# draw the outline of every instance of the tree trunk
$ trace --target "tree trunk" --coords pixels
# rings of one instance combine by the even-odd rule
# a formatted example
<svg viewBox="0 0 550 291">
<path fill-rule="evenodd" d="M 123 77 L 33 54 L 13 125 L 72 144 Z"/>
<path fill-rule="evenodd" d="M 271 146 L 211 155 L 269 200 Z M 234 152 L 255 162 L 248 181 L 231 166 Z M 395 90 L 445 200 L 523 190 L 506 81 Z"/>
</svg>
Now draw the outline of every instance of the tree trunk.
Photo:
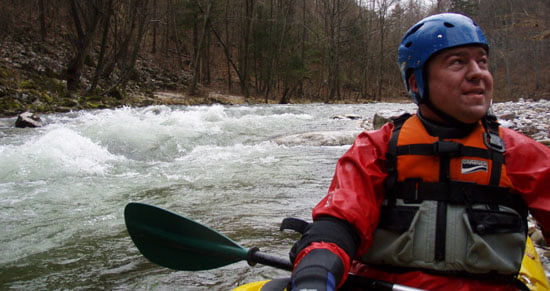
<svg viewBox="0 0 550 291">
<path fill-rule="evenodd" d="M 127 84 L 134 72 L 135 63 L 139 52 L 140 51 L 143 38 L 147 30 L 147 26 L 149 22 L 149 16 L 147 8 L 150 0 L 140 0 L 132 4 L 133 8 L 131 14 L 133 19 L 132 30 L 128 34 L 127 48 L 126 51 L 129 52 L 124 61 L 121 70 L 121 74 L 119 82 L 120 86 L 123 90 L 126 88 Z M 133 43 L 130 42 L 131 39 L 135 39 Z"/>
<path fill-rule="evenodd" d="M 96 6 L 86 1 L 79 3 L 75 0 L 70 0 L 71 15 L 73 19 L 73 23 L 77 34 L 74 40 L 75 54 L 69 63 L 66 72 L 67 89 L 70 91 L 74 91 L 80 89 L 80 83 L 81 73 L 84 63 L 96 33 L 100 17 L 100 14 Z"/>
<path fill-rule="evenodd" d="M 45 6 L 44 1 L 46 0 L 39 0 L 38 2 L 39 12 L 40 32 L 41 40 L 44 41 L 45 41 L 47 32 L 46 29 L 46 18 L 45 14 L 46 14 L 45 10 Z"/>
<path fill-rule="evenodd" d="M 195 53 L 193 65 L 193 75 L 191 83 L 189 87 L 189 94 L 196 94 L 197 87 L 200 77 L 201 61 L 201 53 L 203 49 L 202 47 L 205 41 L 207 33 L 207 25 L 209 21 L 211 8 L 214 1 L 209 0 L 205 11 L 201 6 L 199 0 L 195 0 L 196 4 L 203 13 L 203 19 L 201 27 L 201 34 L 199 39 L 198 36 L 198 29 L 195 28 L 197 36 L 193 37 L 196 38 L 194 51 Z M 198 24 L 195 22 L 194 27 Z"/>
<path fill-rule="evenodd" d="M 97 86 L 99 78 L 102 74 L 102 72 L 105 60 L 105 56 L 107 48 L 108 35 L 109 35 L 110 20 L 113 12 L 112 7 L 112 0 L 107 0 L 104 7 L 102 7 L 102 12 L 104 16 L 102 22 L 103 20 L 103 31 L 100 50 L 100 54 L 99 54 L 95 72 L 92 78 L 90 87 L 88 92 L 92 92 Z"/>
</svg>

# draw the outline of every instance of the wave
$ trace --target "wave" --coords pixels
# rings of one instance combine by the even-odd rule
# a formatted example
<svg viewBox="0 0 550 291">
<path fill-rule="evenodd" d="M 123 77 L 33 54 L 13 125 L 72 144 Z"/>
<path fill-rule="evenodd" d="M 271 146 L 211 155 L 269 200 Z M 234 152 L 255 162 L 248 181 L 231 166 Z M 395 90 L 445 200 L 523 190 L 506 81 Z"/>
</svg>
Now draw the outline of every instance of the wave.
<svg viewBox="0 0 550 291">
<path fill-rule="evenodd" d="M 112 161 L 120 161 L 121 157 L 110 153 L 106 148 L 86 137 L 66 127 L 53 127 L 43 135 L 34 137 L 20 145 L 8 145 L 0 146 L 0 182 L 39 180 L 63 176 L 103 175 L 107 173 Z"/>
</svg>

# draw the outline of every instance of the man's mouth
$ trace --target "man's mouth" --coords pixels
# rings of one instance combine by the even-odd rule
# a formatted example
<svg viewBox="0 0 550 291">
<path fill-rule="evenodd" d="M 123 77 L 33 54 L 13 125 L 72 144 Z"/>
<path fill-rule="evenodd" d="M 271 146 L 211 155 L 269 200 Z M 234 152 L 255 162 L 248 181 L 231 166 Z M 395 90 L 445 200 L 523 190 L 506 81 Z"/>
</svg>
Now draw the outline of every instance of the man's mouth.
<svg viewBox="0 0 550 291">
<path fill-rule="evenodd" d="M 474 90 L 466 91 L 462 94 L 466 95 L 470 95 L 468 96 L 475 95 L 484 95 L 485 93 L 485 91 L 480 89 L 481 90 Z"/>
</svg>

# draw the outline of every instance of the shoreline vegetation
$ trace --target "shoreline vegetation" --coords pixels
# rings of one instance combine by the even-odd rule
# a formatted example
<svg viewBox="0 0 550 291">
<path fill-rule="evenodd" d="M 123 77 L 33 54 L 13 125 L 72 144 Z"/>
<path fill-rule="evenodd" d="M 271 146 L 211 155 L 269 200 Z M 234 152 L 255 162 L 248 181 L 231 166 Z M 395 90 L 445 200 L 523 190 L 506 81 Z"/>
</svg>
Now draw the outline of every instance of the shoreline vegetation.
<svg viewBox="0 0 550 291">
<path fill-rule="evenodd" d="M 529 5 L 495 0 L 477 1 L 398 1 L 392 5 L 385 1 L 286 1 L 141 1 L 111 0 L 89 1 L 34 0 L 4 3 L 0 14 L 0 116 L 7 117 L 30 111 L 40 114 L 52 112 L 161 104 L 250 104 L 408 102 L 396 63 L 396 49 L 406 29 L 427 15 L 443 12 L 454 12 L 469 15 L 483 28 L 491 42 L 491 68 L 496 82 L 495 94 L 497 102 L 550 99 L 548 66 L 542 66 L 550 57 L 544 50 L 550 41 L 549 7 L 544 0 L 529 1 Z"/>
<path fill-rule="evenodd" d="M 140 107 L 152 105 L 206 105 L 215 104 L 230 105 L 275 104 L 298 104 L 317 103 L 338 104 L 342 103 L 357 104 L 376 102 L 375 100 L 356 95 L 328 101 L 319 96 L 307 98 L 303 97 L 288 98 L 283 102 L 279 99 L 267 99 L 259 93 L 251 94 L 247 97 L 240 93 L 238 87 L 228 90 L 221 85 L 214 83 L 209 86 L 198 85 L 191 93 L 187 84 L 189 76 L 187 71 L 176 73 L 169 70 L 164 70 L 151 59 L 140 57 L 137 62 L 134 79 L 129 80 L 124 90 L 106 83 L 92 91 L 85 89 L 90 82 L 91 72 L 81 75 L 82 87 L 76 90 L 68 90 L 63 71 L 65 57 L 68 52 L 59 48 L 56 42 L 35 43 L 28 38 L 13 39 L 9 37 L 0 42 L 0 118 L 14 117 L 24 112 L 30 112 L 39 114 L 60 113 L 81 110 L 114 108 L 126 106 L 133 107 Z M 382 102 L 411 102 L 408 98 L 402 96 L 395 98 L 385 98 Z"/>
<path fill-rule="evenodd" d="M 187 86 L 190 76 L 188 71 L 181 70 L 177 72 L 166 70 L 153 59 L 144 56 L 137 59 L 133 78 L 129 80 L 124 90 L 110 84 L 101 84 L 93 91 L 87 90 L 93 76 L 92 65 L 81 76 L 81 88 L 77 90 L 68 90 L 63 71 L 69 53 L 62 43 L 54 41 L 34 42 L 28 37 L 22 36 L 18 38 L 8 37 L 0 41 L 0 118 L 8 118 L 15 117 L 24 112 L 29 112 L 38 114 L 59 113 L 83 110 L 117 108 L 126 106 L 133 107 L 141 107 L 153 105 L 205 105 L 216 104 L 229 105 L 326 103 L 327 104 L 364 104 L 376 102 L 389 102 L 408 103 L 412 102 L 404 91 L 391 97 L 387 97 L 377 100 L 359 94 L 343 95 L 338 99 L 327 100 L 320 95 L 297 96 L 283 100 L 279 98 L 267 98 L 256 92 L 245 97 L 235 85 L 231 91 L 221 84 L 214 82 L 209 86 L 197 86 L 192 93 Z M 550 100 L 541 96 L 534 100 L 519 98 L 513 101 L 498 99 L 493 106 L 496 115 L 510 127 L 550 147 Z"/>
</svg>

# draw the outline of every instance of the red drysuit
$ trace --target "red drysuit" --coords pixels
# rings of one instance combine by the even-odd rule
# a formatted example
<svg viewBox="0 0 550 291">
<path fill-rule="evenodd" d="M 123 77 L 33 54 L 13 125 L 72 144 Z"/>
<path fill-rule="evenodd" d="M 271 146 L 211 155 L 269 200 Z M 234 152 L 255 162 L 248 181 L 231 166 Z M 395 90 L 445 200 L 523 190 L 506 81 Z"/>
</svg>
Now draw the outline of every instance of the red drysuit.
<svg viewBox="0 0 550 291">
<path fill-rule="evenodd" d="M 348 222 L 354 226 L 361 239 L 356 255 L 358 257 L 366 253 L 369 249 L 379 218 L 381 204 L 384 199 L 386 174 L 385 169 L 388 144 L 392 134 L 393 124 L 388 123 L 379 130 L 359 134 L 352 147 L 338 160 L 334 177 L 327 194 L 313 210 L 313 219 L 326 215 L 338 218 Z M 504 141 L 506 150 L 504 154 L 507 174 L 513 185 L 513 190 L 522 196 L 531 213 L 543 229 L 550 230 L 550 149 L 521 134 L 506 128 L 501 128 L 501 137 Z M 418 271 L 396 274 L 391 274 L 370 268 L 355 260 L 351 266 L 347 264 L 345 275 L 347 271 L 376 279 L 429 290 L 514 290 L 512 286 L 493 285 L 483 282 L 456 277 L 433 275 Z M 308 252 L 317 248 L 325 248 L 340 256 L 345 265 L 350 261 L 346 254 L 336 244 L 326 243 L 313 243 L 299 254 L 295 264 Z"/>
</svg>

